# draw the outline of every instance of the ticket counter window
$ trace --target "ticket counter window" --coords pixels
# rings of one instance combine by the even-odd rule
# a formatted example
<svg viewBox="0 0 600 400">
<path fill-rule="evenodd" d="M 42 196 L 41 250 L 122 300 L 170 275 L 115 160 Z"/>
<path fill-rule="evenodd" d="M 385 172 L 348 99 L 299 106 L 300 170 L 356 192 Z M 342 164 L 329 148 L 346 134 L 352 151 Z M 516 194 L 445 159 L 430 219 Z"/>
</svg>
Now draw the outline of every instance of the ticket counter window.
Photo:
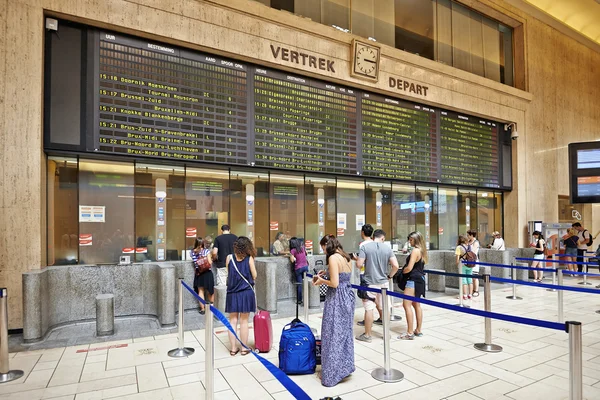
<svg viewBox="0 0 600 400">
<path fill-rule="evenodd" d="M 47 256 L 47 265 L 60 265 L 77 264 L 79 256 L 78 194 L 78 160 L 73 158 L 49 157 L 47 167 L 48 214 L 47 219 L 47 242 L 48 247 Z"/>
<path fill-rule="evenodd" d="M 458 207 L 459 229 L 460 234 L 466 234 L 467 231 L 471 229 L 478 230 L 477 213 L 477 195 L 475 190 L 458 190 Z"/>
<path fill-rule="evenodd" d="M 335 178 L 309 177 L 305 177 L 305 218 L 306 222 L 305 237 L 305 242 L 308 254 L 323 254 L 319 244 L 322 237 L 326 234 L 336 234 L 336 183 Z"/>
<path fill-rule="evenodd" d="M 336 235 L 344 248 L 348 252 L 357 252 L 359 244 L 362 241 L 360 233 L 363 224 L 366 219 L 365 210 L 365 188 L 364 181 L 342 180 L 337 180 L 337 187 Z"/>
<path fill-rule="evenodd" d="M 186 251 L 193 247 L 195 238 L 199 237 L 203 238 L 209 235 L 213 240 L 221 233 L 220 228 L 223 225 L 229 223 L 229 171 L 219 170 L 186 168 L 185 199 L 185 210 L 186 222 L 185 226 L 186 244 Z"/>
<path fill-rule="evenodd" d="M 502 197 L 501 193 L 495 193 L 491 191 L 477 191 L 477 198 L 478 230 L 478 238 L 482 246 L 492 243 L 494 239 L 491 232 L 497 231 L 502 232 L 502 217 L 499 209 L 502 205 Z"/>
<path fill-rule="evenodd" d="M 304 207 L 304 178 L 301 176 L 282 175 L 270 174 L 270 197 L 269 216 L 270 251 L 272 255 L 281 255 L 286 254 L 290 251 L 289 244 L 289 240 L 293 237 L 304 237 L 304 222 L 305 218 Z"/>
<path fill-rule="evenodd" d="M 79 264 L 98 264 L 102 263 L 117 264 L 124 253 L 130 253 L 135 246 L 134 227 L 134 163 L 125 163 L 79 160 L 79 208 L 78 212 L 79 226 Z"/>
<path fill-rule="evenodd" d="M 365 192 L 366 214 L 366 222 L 372 225 L 374 229 L 383 229 L 386 234 L 386 241 L 392 241 L 393 235 L 391 228 L 391 184 L 386 182 L 367 182 Z"/>
<path fill-rule="evenodd" d="M 437 211 L 439 228 L 438 226 L 439 248 L 441 250 L 455 249 L 458 237 L 458 191 L 454 188 L 446 188 L 440 187 L 438 190 L 438 202 Z"/>
<path fill-rule="evenodd" d="M 258 256 L 268 256 L 270 252 L 269 217 L 269 186 L 268 173 L 254 173 L 239 171 L 230 171 L 230 202 L 231 218 L 230 222 L 231 232 L 238 236 L 248 236 L 253 242 L 257 251 Z"/>
<path fill-rule="evenodd" d="M 416 222 L 417 230 L 421 232 L 424 238 L 429 250 L 435 250 L 439 249 L 438 234 L 437 195 L 437 188 L 433 187 L 417 187 L 416 192 Z"/>
<path fill-rule="evenodd" d="M 136 249 L 135 262 L 158 261 L 169 261 L 180 260 L 185 247 L 186 202 L 185 197 L 185 169 L 181 167 L 173 167 L 158 165 L 136 164 L 135 171 L 135 183 Z"/>
<path fill-rule="evenodd" d="M 392 246 L 397 245 L 400 251 L 403 247 L 409 234 L 416 230 L 416 194 L 414 185 L 392 184 L 392 213 L 393 235 L 393 241 Z"/>
</svg>

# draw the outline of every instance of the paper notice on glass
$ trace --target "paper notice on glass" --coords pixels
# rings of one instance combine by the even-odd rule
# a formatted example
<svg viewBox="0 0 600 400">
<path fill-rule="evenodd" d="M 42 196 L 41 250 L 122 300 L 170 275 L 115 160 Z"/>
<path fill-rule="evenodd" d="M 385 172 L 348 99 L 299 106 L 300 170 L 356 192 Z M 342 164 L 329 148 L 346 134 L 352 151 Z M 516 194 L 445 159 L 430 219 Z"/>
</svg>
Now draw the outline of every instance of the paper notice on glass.
<svg viewBox="0 0 600 400">
<path fill-rule="evenodd" d="M 92 222 L 92 206 L 86 206 L 80 205 L 79 208 L 79 222 Z"/>
<path fill-rule="evenodd" d="M 105 223 L 105 206 L 91 206 L 79 205 L 79 222 L 96 222 Z"/>
<path fill-rule="evenodd" d="M 360 231 L 365 224 L 365 215 L 356 215 L 356 230 L 359 231 Z"/>
<path fill-rule="evenodd" d="M 347 229 L 347 214 L 345 213 L 337 213 L 337 228 L 340 229 Z"/>
</svg>

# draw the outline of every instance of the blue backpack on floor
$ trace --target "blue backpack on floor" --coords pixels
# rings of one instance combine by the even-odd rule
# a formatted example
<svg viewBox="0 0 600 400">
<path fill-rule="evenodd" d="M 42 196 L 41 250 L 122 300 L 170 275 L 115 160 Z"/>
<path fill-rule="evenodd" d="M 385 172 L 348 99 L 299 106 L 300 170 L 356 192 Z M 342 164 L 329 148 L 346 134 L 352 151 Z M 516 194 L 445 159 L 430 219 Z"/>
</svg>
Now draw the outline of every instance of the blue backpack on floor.
<svg viewBox="0 0 600 400">
<path fill-rule="evenodd" d="M 280 341 L 279 356 L 279 368 L 288 375 L 314 374 L 316 367 L 316 354 L 315 345 L 316 343 L 314 335 L 309 326 L 303 323 L 298 320 L 294 320 L 283 328 Z"/>
</svg>

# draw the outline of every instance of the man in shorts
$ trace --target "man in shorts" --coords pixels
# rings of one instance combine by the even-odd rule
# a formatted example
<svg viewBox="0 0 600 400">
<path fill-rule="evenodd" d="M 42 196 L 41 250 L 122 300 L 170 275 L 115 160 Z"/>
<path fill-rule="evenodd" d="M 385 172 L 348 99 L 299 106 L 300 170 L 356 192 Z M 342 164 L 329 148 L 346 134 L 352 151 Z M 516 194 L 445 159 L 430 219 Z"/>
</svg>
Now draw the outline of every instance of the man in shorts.
<svg viewBox="0 0 600 400">
<path fill-rule="evenodd" d="M 212 251 L 212 256 L 217 268 L 216 285 L 222 286 L 223 285 L 227 285 L 227 269 L 225 263 L 227 256 L 233 253 L 233 244 L 238 238 L 237 236 L 231 233 L 229 225 L 224 224 L 221 228 L 222 234 L 216 237 Z"/>
<path fill-rule="evenodd" d="M 578 233 L 578 238 L 579 238 L 578 242 L 577 251 L 577 262 L 582 263 L 585 261 L 584 255 L 585 255 L 588 249 L 587 245 L 589 241 L 591 235 L 589 231 L 584 228 L 579 222 L 577 222 L 572 224 L 572 228 L 576 229 Z M 578 272 L 584 272 L 583 268 L 584 264 L 577 264 Z M 587 273 L 587 267 L 586 271 Z"/>
<path fill-rule="evenodd" d="M 379 229 L 374 231 L 373 236 L 373 241 L 365 243 L 360 247 L 357 263 L 357 267 L 360 268 L 364 265 L 365 269 L 364 279 L 368 287 L 376 289 L 389 288 L 389 279 L 398 271 L 399 267 L 397 259 L 390 246 L 385 244 L 385 232 Z M 372 341 L 371 329 L 374 321 L 373 310 L 382 308 L 382 297 L 380 293 L 379 294 L 368 292 L 370 299 L 363 299 L 363 305 L 365 309 L 364 322 L 365 332 L 355 338 L 358 340 L 368 342 Z M 392 265 L 391 272 L 389 265 Z"/>
</svg>

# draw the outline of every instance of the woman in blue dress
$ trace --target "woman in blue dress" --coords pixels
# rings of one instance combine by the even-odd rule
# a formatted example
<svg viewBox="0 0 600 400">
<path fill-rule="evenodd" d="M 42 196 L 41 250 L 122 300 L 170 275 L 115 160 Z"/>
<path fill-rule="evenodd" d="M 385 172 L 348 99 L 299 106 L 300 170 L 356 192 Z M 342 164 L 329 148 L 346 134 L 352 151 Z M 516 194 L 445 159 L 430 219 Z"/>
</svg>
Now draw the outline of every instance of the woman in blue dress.
<svg viewBox="0 0 600 400">
<path fill-rule="evenodd" d="M 352 271 L 349 256 L 334 235 L 327 235 L 319 242 L 326 255 L 326 262 L 328 266 L 327 277 L 323 271 L 313 278 L 314 285 L 319 286 L 324 284 L 328 286 L 324 307 L 321 332 L 322 347 L 321 352 L 322 362 L 321 379 L 322 385 L 329 387 L 334 386 L 355 371 L 354 358 L 354 348 L 353 325 L 355 306 L 355 296 L 351 289 L 350 279 Z"/>
<path fill-rule="evenodd" d="M 242 236 L 237 239 L 233 245 L 234 255 L 227 255 L 226 264 L 228 276 L 227 280 L 226 311 L 229 315 L 229 321 L 233 329 L 237 331 L 238 319 L 240 323 L 240 340 L 247 345 L 248 341 L 249 328 L 248 324 L 249 314 L 256 311 L 256 300 L 254 292 L 254 281 L 257 275 L 254 262 L 256 256 L 256 252 L 250 239 Z M 232 333 L 228 331 L 231 348 L 230 355 L 234 356 L 240 351 L 237 341 Z M 249 350 L 243 348 L 241 354 L 244 355 L 248 354 Z"/>
</svg>

